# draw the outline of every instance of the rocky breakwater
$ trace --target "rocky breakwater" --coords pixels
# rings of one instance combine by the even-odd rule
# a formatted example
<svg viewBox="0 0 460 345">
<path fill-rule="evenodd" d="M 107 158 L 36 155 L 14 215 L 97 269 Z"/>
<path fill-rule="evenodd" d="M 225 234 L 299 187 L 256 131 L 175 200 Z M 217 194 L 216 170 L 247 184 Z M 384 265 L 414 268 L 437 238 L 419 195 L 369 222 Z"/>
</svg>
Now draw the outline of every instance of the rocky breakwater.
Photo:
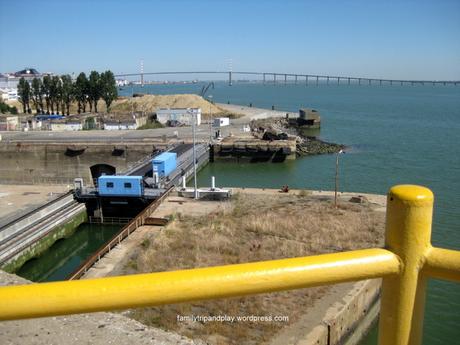
<svg viewBox="0 0 460 345">
<path fill-rule="evenodd" d="M 326 142 L 321 140 L 316 137 L 306 136 L 304 131 L 292 121 L 287 118 L 276 117 L 276 118 L 271 118 L 254 120 L 250 122 L 251 131 L 257 136 L 264 140 L 284 140 L 291 136 L 296 136 L 296 154 L 299 156 L 326 154 L 336 153 L 345 148 L 345 145 Z"/>
</svg>

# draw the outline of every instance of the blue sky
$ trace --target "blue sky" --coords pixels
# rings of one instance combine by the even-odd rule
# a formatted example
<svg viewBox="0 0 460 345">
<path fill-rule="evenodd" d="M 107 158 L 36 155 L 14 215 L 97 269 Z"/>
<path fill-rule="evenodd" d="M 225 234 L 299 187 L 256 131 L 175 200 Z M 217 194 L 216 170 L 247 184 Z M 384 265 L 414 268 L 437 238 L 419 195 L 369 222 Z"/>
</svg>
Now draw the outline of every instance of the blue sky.
<svg viewBox="0 0 460 345">
<path fill-rule="evenodd" d="M 428 79 L 460 79 L 460 0 L 406 1 L 220 1 L 107 1 L 54 1 L 50 0 L 34 1 L 0 0 L 0 72 L 15 71 L 27 66 L 35 67 L 39 70 L 60 73 L 110 69 L 117 73 L 138 72 L 141 58 L 147 71 L 188 70 L 228 70 L 228 59 L 233 60 L 233 70 L 271 71 L 389 78 Z"/>
</svg>

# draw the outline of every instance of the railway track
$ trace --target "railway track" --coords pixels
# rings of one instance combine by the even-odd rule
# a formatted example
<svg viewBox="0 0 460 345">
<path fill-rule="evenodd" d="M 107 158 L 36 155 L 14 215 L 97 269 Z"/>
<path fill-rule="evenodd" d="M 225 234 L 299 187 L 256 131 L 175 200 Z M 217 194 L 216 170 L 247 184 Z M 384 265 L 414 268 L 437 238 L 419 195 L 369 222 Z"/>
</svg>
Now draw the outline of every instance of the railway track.
<svg viewBox="0 0 460 345">
<path fill-rule="evenodd" d="M 2 236 L 0 242 L 0 265 L 3 265 L 20 253 L 25 249 L 29 247 L 50 233 L 55 227 L 64 223 L 70 218 L 82 211 L 85 206 L 77 203 L 71 198 L 61 206 L 55 205 L 73 194 L 66 193 L 66 194 L 34 210 L 12 222 L 9 223 L 0 229 Z M 40 213 L 42 213 L 37 220 L 29 222 L 29 219 Z M 23 221 L 23 226 L 20 225 Z"/>
</svg>

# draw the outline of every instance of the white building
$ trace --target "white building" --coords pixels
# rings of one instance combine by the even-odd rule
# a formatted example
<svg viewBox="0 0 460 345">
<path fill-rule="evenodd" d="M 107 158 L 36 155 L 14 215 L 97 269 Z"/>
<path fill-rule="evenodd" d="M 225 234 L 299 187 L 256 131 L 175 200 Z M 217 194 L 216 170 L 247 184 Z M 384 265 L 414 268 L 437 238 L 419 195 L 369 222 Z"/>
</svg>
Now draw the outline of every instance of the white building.
<svg viewBox="0 0 460 345">
<path fill-rule="evenodd" d="M 117 79 L 116 82 L 116 86 L 119 87 L 125 86 L 129 84 L 129 81 L 125 79 Z"/>
<path fill-rule="evenodd" d="M 57 120 L 59 121 L 54 121 L 50 123 L 50 129 L 53 131 L 78 131 L 83 129 L 83 126 L 81 122 L 75 121 L 66 121 L 68 122 L 61 121 Z"/>
<path fill-rule="evenodd" d="M 15 115 L 0 115 L 0 131 L 9 131 L 18 130 L 19 128 L 19 117 Z"/>
<path fill-rule="evenodd" d="M 132 120 L 134 121 L 120 121 L 119 125 L 119 129 L 122 130 L 134 130 L 138 128 L 136 121 Z"/>
<path fill-rule="evenodd" d="M 189 111 L 196 115 L 197 120 L 196 124 L 199 125 L 201 124 L 201 108 L 189 108 L 191 109 L 183 108 L 161 108 L 156 111 L 157 120 L 161 123 L 166 125 L 168 121 L 176 121 L 181 124 L 189 126 L 192 125 L 192 121 L 193 115 L 188 112 Z"/>
<path fill-rule="evenodd" d="M 138 128 L 138 126 L 135 120 L 130 120 L 132 121 L 105 121 L 104 124 L 104 130 L 134 130 Z"/>
<path fill-rule="evenodd" d="M 0 90 L 0 94 L 1 98 L 3 101 L 12 100 L 18 100 L 18 97 L 17 88 L 3 88 L 1 89 Z"/>
<path fill-rule="evenodd" d="M 220 127 L 229 126 L 230 122 L 230 119 L 227 117 L 221 117 L 219 118 L 215 118 L 213 122 L 213 127 Z"/>
</svg>

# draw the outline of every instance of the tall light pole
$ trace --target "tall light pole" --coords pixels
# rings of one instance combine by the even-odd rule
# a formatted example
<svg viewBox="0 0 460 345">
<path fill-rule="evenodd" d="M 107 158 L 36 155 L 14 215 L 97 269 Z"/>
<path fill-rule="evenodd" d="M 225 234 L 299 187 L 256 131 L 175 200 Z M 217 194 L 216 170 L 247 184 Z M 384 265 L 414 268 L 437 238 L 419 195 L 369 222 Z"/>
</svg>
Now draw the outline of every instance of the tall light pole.
<svg viewBox="0 0 460 345">
<path fill-rule="evenodd" d="M 211 95 L 208 96 L 209 102 L 210 103 L 209 106 L 210 122 L 210 136 L 209 141 L 210 139 L 210 145 L 212 142 L 212 123 L 213 125 L 212 116 L 212 100 L 213 96 Z"/>
<path fill-rule="evenodd" d="M 194 180 L 194 198 L 198 200 L 197 181 L 196 160 L 196 136 L 195 132 L 196 120 L 196 112 L 195 112 L 189 108 L 188 108 L 186 112 L 192 116 L 192 128 L 193 148 L 193 160 Z"/>
<path fill-rule="evenodd" d="M 338 199 L 337 201 L 338 195 L 337 197 L 339 186 L 338 172 L 339 168 L 339 155 L 345 152 L 341 149 L 336 155 L 336 161 L 335 180 L 335 193 L 334 204 L 336 209 L 338 206 Z"/>
</svg>

